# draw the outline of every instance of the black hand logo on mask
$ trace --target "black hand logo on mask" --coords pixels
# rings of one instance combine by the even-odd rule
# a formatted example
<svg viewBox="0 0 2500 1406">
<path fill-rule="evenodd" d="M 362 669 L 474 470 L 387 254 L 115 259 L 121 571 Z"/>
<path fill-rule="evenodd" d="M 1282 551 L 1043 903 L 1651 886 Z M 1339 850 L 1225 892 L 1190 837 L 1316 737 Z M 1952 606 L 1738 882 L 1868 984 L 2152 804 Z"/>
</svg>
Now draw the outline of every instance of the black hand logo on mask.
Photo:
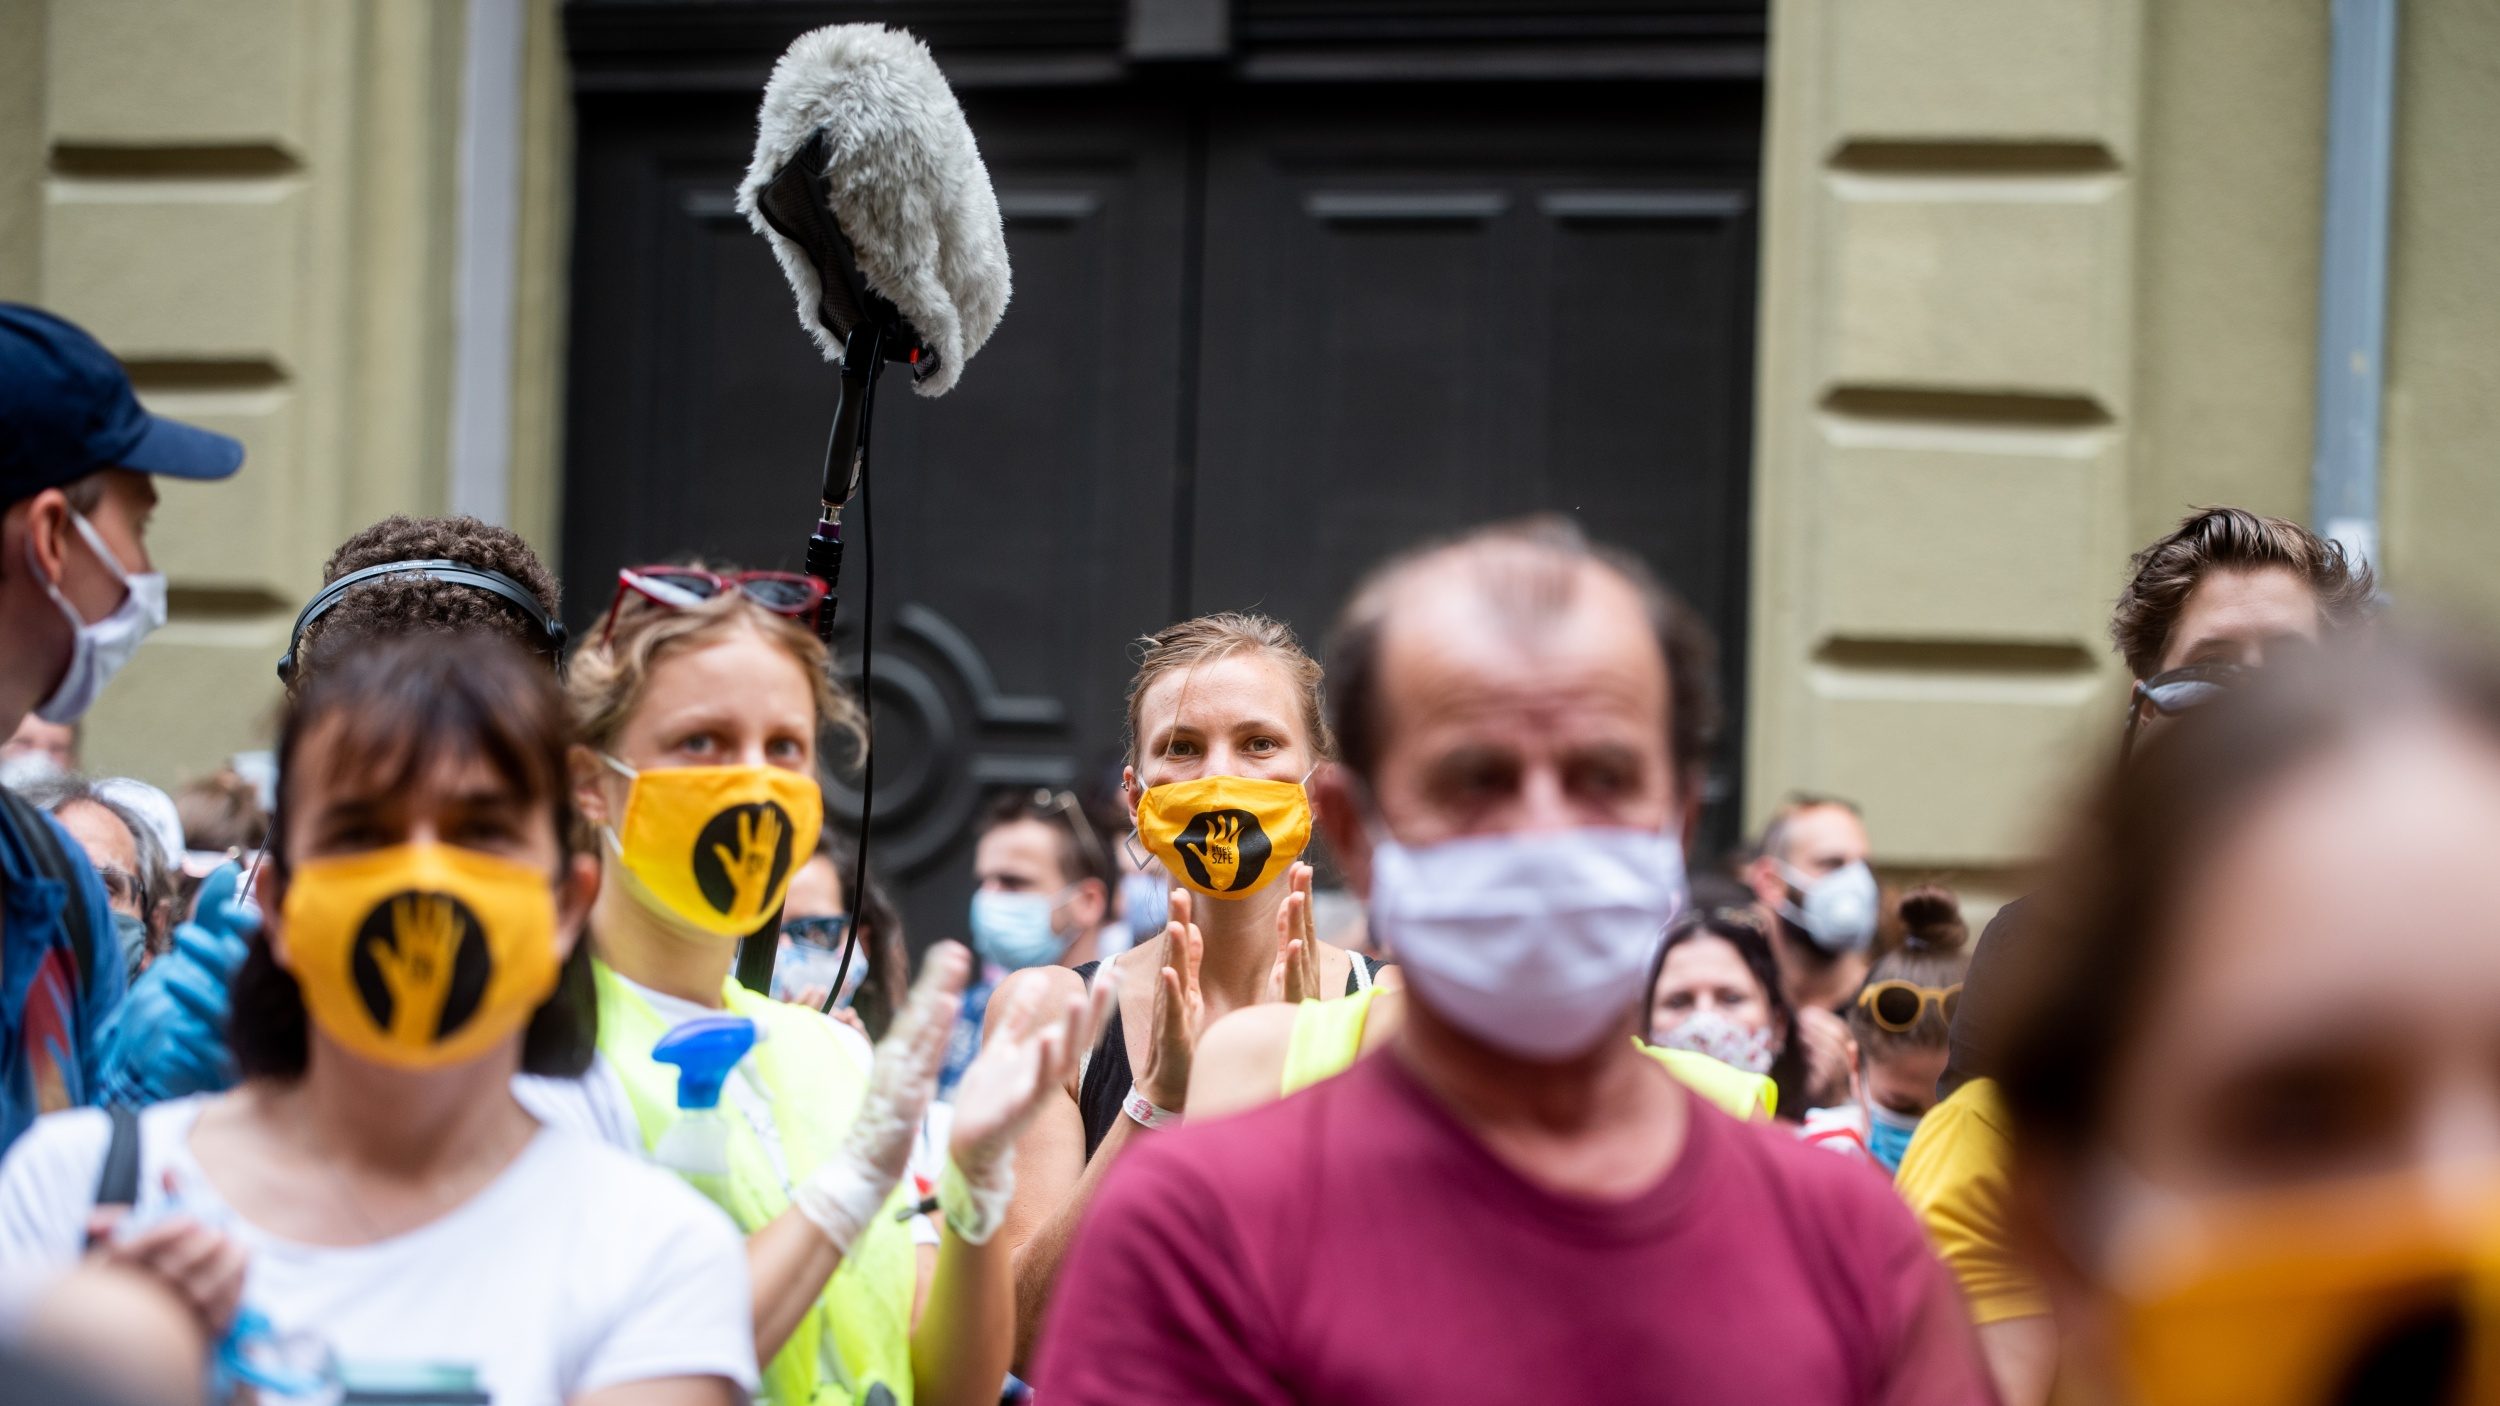
<svg viewBox="0 0 2500 1406">
<path fill-rule="evenodd" d="M 436 1042 L 454 1033 L 477 1013 L 491 974 L 491 963 L 476 916 L 460 900 L 446 893 L 406 892 L 385 900 L 369 913 L 357 932 L 351 962 L 354 985 L 376 1027 L 413 1046 Z"/>
<path fill-rule="evenodd" d="M 693 871 L 705 900 L 717 911 L 731 918 L 762 923 L 769 898 L 778 892 L 792 865 L 792 824 L 778 804 L 764 802 L 731 807 L 712 818 L 695 840 Z"/>
<path fill-rule="evenodd" d="M 1234 808 L 1200 813 L 1192 818 L 1173 844 L 1193 879 L 1213 892 L 1236 892 L 1255 888 L 1272 853 L 1271 842 L 1254 814 Z"/>
</svg>

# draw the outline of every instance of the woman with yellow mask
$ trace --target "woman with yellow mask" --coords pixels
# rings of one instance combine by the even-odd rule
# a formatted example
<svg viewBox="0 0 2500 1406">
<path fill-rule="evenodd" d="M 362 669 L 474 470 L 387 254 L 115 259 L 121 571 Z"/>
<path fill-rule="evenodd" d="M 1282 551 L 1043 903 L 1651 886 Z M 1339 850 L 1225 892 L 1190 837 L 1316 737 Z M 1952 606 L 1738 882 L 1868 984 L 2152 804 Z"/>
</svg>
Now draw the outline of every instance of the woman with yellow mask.
<svg viewBox="0 0 2500 1406">
<path fill-rule="evenodd" d="M 565 708 L 545 667 L 506 643 L 428 635 L 358 651 L 322 673 L 297 701 L 279 737 L 278 801 L 257 888 L 264 919 L 234 986 L 232 1047 L 243 1077 L 233 1091 L 157 1104 L 128 1120 L 87 1109 L 42 1119 L 0 1169 L 0 1269 L 74 1262 L 89 1241 L 103 1258 L 156 1272 L 193 1306 L 218 1349 L 213 1374 L 272 1399 L 729 1406 L 757 1383 L 740 1244 L 721 1214 L 676 1180 L 633 1157 L 535 1121 L 511 1092 L 516 1073 L 577 1076 L 593 1058 L 592 972 L 580 935 L 598 878 L 594 861 L 573 851 Z"/>
<path fill-rule="evenodd" d="M 653 1057 L 655 1044 L 695 1022 L 728 1014 L 752 1021 L 758 1038 L 719 1088 L 720 1164 L 687 1166 L 688 1176 L 747 1233 L 757 1356 L 764 1361 L 764 1394 L 778 1406 L 994 1403 L 1007 1368 L 1014 1316 L 1007 1245 L 997 1233 L 1013 1187 L 1013 1145 L 1046 1096 L 1073 1070 L 1097 1014 L 1082 991 L 1056 1002 L 1040 991 L 1000 1007 L 1001 1029 L 963 1079 L 937 1196 L 945 1231 L 929 1235 L 911 1192 L 898 1190 L 969 968 L 961 946 L 940 943 L 869 1066 L 864 1040 L 820 1013 L 746 991 L 731 974 L 740 939 L 770 924 L 823 822 L 816 744 L 829 729 L 859 735 L 859 711 L 835 686 L 812 624 L 823 587 L 806 576 L 651 566 L 623 572 L 607 623 L 569 663 L 567 686 L 578 731 L 572 774 L 582 814 L 599 832 L 605 870 L 594 914 L 601 1059 L 577 1090 L 540 1090 L 616 1142 L 662 1154 L 679 1119 L 677 1070 Z"/>
<path fill-rule="evenodd" d="M 2500 1401 L 2500 866 L 2500 659 L 2412 641 L 2380 640 L 2373 647 L 2270 662 L 2256 680 L 2169 724 L 2096 788 L 2029 904 L 2018 998 L 2004 1010 L 1999 1089 L 2012 1124 L 2014 1237 L 2043 1281 L 2063 1347 L 2056 1398 L 2138 1406 L 2309 1406 Z"/>
<path fill-rule="evenodd" d="M 1216 614 L 1176 624 L 1146 639 L 1128 695 L 1129 756 L 1123 790 L 1135 822 L 1134 857 L 1164 866 L 1174 880 L 1171 919 L 1160 938 L 1112 959 L 1119 999 L 1083 1066 L 1054 1089 L 1018 1152 L 1016 1195 L 1002 1236 L 1016 1246 L 1019 1364 L 1037 1334 L 1062 1257 L 1086 1205 L 1121 1151 L 1186 1116 L 1191 1060 L 1200 1032 L 1231 1010 L 1266 1002 L 1370 990 L 1380 965 L 1317 939 L 1311 908 L 1311 868 L 1299 862 L 1312 830 L 1304 779 L 1332 753 L 1320 706 L 1321 670 L 1285 625 L 1257 615 Z M 1103 968 L 1030 968 L 1006 979 L 991 1005 L 989 1038 L 996 1038 L 1003 1011 L 1037 995 L 1052 1007 L 1104 988 Z M 1118 1312 L 1117 1305 L 1067 1305 L 1064 1312 Z"/>
</svg>

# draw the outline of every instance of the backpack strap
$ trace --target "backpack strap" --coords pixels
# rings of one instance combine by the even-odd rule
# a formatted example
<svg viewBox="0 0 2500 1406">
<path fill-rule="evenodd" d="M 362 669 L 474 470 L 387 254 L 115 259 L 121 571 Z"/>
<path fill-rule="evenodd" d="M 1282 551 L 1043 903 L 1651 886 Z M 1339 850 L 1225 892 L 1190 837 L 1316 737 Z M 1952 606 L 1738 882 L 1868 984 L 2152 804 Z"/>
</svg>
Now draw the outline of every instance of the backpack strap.
<svg viewBox="0 0 2500 1406">
<path fill-rule="evenodd" d="M 48 816 L 8 789 L 0 788 L 0 807 L 5 807 L 8 822 L 23 839 L 40 873 L 60 883 L 65 891 L 62 916 L 82 993 L 92 984 L 95 961 L 95 944 L 85 900 L 85 878 L 93 872 L 90 866 L 70 856 Z"/>
<path fill-rule="evenodd" d="M 1344 995 L 1351 996 L 1375 988 L 1381 971 L 1391 964 L 1387 959 L 1368 957 L 1360 953 L 1349 953 L 1351 959 L 1348 984 Z"/>
<path fill-rule="evenodd" d="M 93 1202 L 95 1209 L 135 1207 L 139 1192 L 141 1143 L 138 1111 L 126 1104 L 114 1104 L 106 1110 L 110 1123 L 110 1134 L 102 1162 Z M 92 1236 L 88 1248 L 95 1247 Z"/>
</svg>

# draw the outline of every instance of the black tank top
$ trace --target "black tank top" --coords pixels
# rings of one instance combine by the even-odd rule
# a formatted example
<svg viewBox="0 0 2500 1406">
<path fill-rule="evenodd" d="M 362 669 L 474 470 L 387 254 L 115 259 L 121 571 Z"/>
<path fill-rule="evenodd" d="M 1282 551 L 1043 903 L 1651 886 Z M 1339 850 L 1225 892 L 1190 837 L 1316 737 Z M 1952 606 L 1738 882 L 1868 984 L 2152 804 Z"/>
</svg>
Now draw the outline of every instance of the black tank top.
<svg viewBox="0 0 2500 1406">
<path fill-rule="evenodd" d="M 1123 1113 L 1123 1106 L 1134 1080 L 1126 1045 L 1121 1011 L 1115 1003 L 1097 1045 L 1091 1051 L 1081 1077 L 1079 1095 L 1088 1162 Z M 1387 962 L 1352 953 L 1353 961 L 1344 995 L 1350 996 L 1374 984 Z M 1073 969 L 1088 991 L 1101 962 L 1096 960 Z"/>
</svg>

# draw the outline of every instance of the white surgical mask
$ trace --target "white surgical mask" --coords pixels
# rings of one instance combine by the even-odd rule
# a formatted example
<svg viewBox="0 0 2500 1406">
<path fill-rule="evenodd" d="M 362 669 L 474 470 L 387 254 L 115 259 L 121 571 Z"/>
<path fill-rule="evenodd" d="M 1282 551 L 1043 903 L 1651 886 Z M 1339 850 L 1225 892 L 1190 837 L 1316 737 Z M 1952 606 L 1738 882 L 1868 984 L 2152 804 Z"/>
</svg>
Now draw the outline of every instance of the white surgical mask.
<svg viewBox="0 0 2500 1406">
<path fill-rule="evenodd" d="M 1786 883 L 1801 894 L 1801 899 L 1781 904 L 1781 915 L 1803 930 L 1817 947 L 1827 952 L 1840 953 L 1864 951 L 1875 935 L 1880 894 L 1876 878 L 1865 861 L 1854 861 L 1816 879 L 1782 863 L 1779 868 Z"/>
<path fill-rule="evenodd" d="M 1757 1028 L 1740 1023 L 1719 1010 L 1703 1010 L 1690 1015 L 1666 1030 L 1658 1032 L 1655 1043 L 1661 1047 L 1702 1054 L 1750 1074 L 1767 1076 L 1779 1053 L 1773 1046 L 1773 1031 L 1768 1027 Z"/>
<path fill-rule="evenodd" d="M 0 787 L 20 791 L 66 774 L 64 770 L 49 752 L 31 750 L 0 759 Z"/>
<path fill-rule="evenodd" d="M 127 573 L 86 518 L 72 510 L 70 518 L 88 546 L 125 587 L 125 594 L 118 606 L 101 621 L 87 622 L 54 581 L 46 580 L 45 589 L 74 628 L 72 654 L 58 688 L 34 710 L 45 722 L 66 725 L 83 717 L 105 685 L 125 665 L 147 635 L 165 622 L 167 611 L 167 585 L 162 573 Z"/>
<path fill-rule="evenodd" d="M 785 934 L 778 942 L 771 986 L 774 999 L 796 1001 L 806 997 L 811 1005 L 827 991 L 832 991 L 838 975 L 842 983 L 831 1004 L 838 1009 L 849 1006 L 867 975 L 867 954 L 863 949 L 851 952 L 847 973 L 842 972 L 844 953 L 840 944 L 829 948 L 793 940 Z"/>
<path fill-rule="evenodd" d="M 1642 981 L 1665 927 L 1684 903 L 1685 873 L 1680 841 L 1671 832 L 1594 828 L 1465 837 L 1410 849 L 1382 835 L 1375 841 L 1369 914 L 1372 933 L 1394 954 L 1418 1000 L 1477 1040 L 1521 1058 L 1553 1062 L 1587 1053 L 1645 999 Z"/>
</svg>

